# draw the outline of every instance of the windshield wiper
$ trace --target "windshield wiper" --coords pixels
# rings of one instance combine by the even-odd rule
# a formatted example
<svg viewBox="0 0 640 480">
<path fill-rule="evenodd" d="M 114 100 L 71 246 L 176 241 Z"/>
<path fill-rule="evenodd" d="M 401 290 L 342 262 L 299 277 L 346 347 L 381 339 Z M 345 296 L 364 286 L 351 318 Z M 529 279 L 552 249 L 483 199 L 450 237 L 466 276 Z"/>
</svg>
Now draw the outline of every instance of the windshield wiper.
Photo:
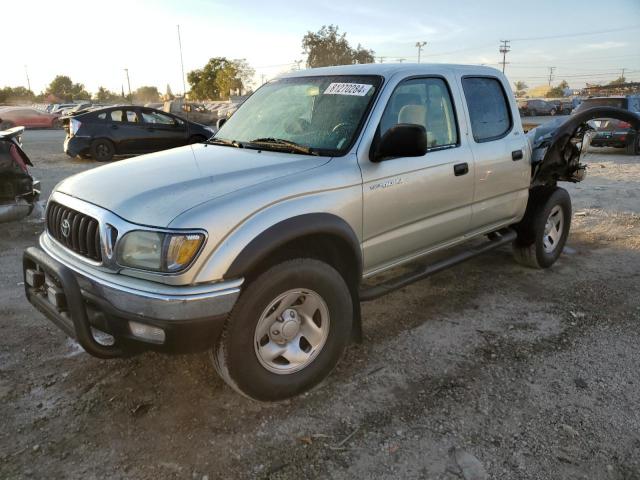
<svg viewBox="0 0 640 480">
<path fill-rule="evenodd" d="M 207 139 L 204 143 L 216 145 L 233 146 L 231 147 L 241 148 L 244 146 L 235 140 L 228 140 L 220 138 L 214 138 Z"/>
<path fill-rule="evenodd" d="M 254 144 L 268 144 L 285 147 L 293 151 L 306 154 L 313 155 L 320 155 L 309 147 L 287 140 L 283 139 L 268 137 L 263 138 L 257 138 L 250 141 L 249 143 Z"/>
</svg>

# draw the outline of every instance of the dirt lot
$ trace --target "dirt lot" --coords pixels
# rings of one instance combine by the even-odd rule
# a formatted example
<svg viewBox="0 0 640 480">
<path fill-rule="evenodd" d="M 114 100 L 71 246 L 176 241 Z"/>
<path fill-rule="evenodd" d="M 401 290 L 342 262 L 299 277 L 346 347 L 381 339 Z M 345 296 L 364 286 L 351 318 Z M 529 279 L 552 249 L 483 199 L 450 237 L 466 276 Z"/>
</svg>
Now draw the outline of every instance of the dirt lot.
<svg viewBox="0 0 640 480">
<path fill-rule="evenodd" d="M 218 379 L 206 354 L 168 357 L 150 353 L 127 360 L 99 361 L 82 352 L 23 299 L 20 264 L 22 249 L 34 243 L 43 226 L 36 218 L 0 226 L 0 419 L 0 478 L 267 478 L 582 479 L 640 479 L 640 157 L 625 156 L 612 149 L 590 155 L 589 178 L 581 185 L 568 187 L 574 200 L 573 228 L 566 253 L 550 271 L 527 270 L 513 263 L 509 249 L 496 251 L 364 306 L 365 342 L 351 347 L 338 368 L 319 390 L 281 404 L 259 404 L 240 397 Z M 36 164 L 35 175 L 43 180 L 45 194 L 63 177 L 97 165 L 91 162 L 70 160 L 61 153 L 61 132 L 28 132 L 24 146 Z"/>
</svg>

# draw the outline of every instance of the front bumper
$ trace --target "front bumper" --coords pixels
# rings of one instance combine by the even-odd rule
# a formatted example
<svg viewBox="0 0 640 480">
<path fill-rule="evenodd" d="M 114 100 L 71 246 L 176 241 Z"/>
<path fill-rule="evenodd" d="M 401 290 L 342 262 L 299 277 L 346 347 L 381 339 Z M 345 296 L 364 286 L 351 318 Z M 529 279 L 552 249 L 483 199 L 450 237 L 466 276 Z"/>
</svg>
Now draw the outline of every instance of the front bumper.
<svg viewBox="0 0 640 480">
<path fill-rule="evenodd" d="M 63 146 L 64 153 L 73 158 L 79 155 L 89 154 L 91 145 L 91 138 L 87 137 L 77 136 L 69 137 L 68 135 L 65 139 Z"/>
<path fill-rule="evenodd" d="M 209 291 L 187 292 L 188 287 L 164 287 L 162 293 L 153 290 L 152 281 L 147 289 L 141 289 L 138 281 L 135 288 L 93 276 L 62 263 L 51 253 L 32 246 L 24 252 L 23 263 L 25 291 L 28 300 L 54 323 L 69 335 L 77 340 L 88 353 L 101 358 L 113 358 L 149 349 L 176 353 L 206 350 L 212 346 L 221 332 L 228 313 L 233 306 L 240 292 L 241 280 L 211 284 Z M 112 336 L 114 340 L 112 345 L 105 345 L 97 342 L 91 329 L 96 329 Z M 141 336 L 138 326 L 150 327 L 161 332 L 161 336 Z"/>
</svg>

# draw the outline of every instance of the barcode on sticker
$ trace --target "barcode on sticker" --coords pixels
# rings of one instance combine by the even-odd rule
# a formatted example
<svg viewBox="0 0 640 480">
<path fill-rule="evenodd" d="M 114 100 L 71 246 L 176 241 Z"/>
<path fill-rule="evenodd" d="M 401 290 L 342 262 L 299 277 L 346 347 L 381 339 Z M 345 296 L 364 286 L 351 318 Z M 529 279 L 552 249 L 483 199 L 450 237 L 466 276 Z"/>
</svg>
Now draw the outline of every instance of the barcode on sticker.
<svg viewBox="0 0 640 480">
<path fill-rule="evenodd" d="M 327 88 L 323 94 L 343 95 L 364 96 L 371 89 L 372 85 L 368 84 L 346 83 L 331 83 Z"/>
</svg>

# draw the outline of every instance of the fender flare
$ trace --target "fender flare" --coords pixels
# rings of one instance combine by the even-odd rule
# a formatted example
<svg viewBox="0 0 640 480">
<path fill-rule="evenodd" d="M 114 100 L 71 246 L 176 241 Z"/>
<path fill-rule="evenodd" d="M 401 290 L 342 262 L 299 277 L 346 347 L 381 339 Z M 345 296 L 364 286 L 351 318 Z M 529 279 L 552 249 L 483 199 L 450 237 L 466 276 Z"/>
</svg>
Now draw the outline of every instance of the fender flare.
<svg viewBox="0 0 640 480">
<path fill-rule="evenodd" d="M 295 239 L 314 234 L 327 234 L 336 236 L 345 241 L 350 247 L 355 257 L 359 279 L 362 274 L 363 265 L 362 252 L 359 239 L 349 224 L 341 218 L 333 214 L 327 213 L 309 213 L 288 218 L 273 225 L 262 232 L 246 245 L 234 260 L 225 274 L 223 278 L 237 278 L 243 276 L 277 249 Z"/>
</svg>

